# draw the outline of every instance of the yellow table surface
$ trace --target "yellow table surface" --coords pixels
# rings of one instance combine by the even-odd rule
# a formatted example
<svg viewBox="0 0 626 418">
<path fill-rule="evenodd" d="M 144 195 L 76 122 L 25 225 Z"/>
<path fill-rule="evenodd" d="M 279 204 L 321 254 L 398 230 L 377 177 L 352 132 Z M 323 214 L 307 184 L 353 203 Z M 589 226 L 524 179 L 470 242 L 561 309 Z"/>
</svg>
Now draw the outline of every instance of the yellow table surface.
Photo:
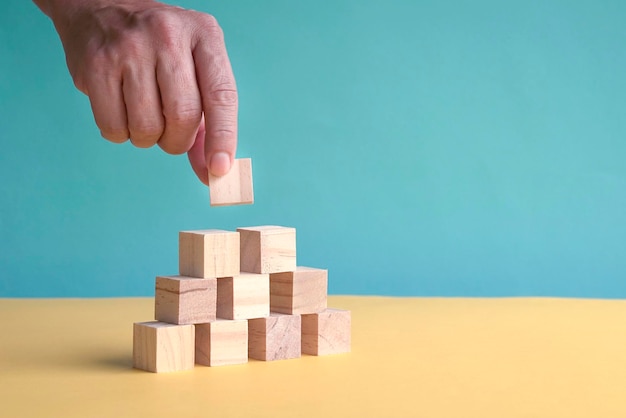
<svg viewBox="0 0 626 418">
<path fill-rule="evenodd" d="M 198 366 L 192 371 L 169 374 L 155 374 L 131 369 L 132 322 L 152 319 L 153 298 L 24 300 L 0 299 L 0 417 L 259 417 L 501 417 L 626 417 L 626 301 L 560 299 L 495 299 L 330 297 L 329 306 L 353 310 L 352 353 L 323 357 L 304 356 L 300 359 L 272 362 L 252 361 L 246 365 L 215 367 Z"/>
</svg>

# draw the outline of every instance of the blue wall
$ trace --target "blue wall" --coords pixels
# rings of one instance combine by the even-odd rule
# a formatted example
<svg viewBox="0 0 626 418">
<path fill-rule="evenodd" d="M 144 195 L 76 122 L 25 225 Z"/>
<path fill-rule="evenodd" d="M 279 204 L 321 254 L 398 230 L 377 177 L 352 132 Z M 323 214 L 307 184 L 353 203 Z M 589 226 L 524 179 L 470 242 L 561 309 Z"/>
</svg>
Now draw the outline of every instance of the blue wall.
<svg viewBox="0 0 626 418">
<path fill-rule="evenodd" d="M 223 26 L 240 91 L 240 155 L 254 160 L 256 203 L 248 207 L 209 208 L 207 191 L 194 177 L 185 156 L 171 157 L 157 149 L 137 150 L 128 144 L 115 145 L 100 139 L 86 98 L 75 90 L 66 69 L 62 49 L 50 22 L 26 0 L 9 0 L 0 17 L 0 296 L 88 296 L 151 295 L 155 275 L 177 273 L 177 231 L 184 229 L 223 228 L 262 224 L 279 224 L 297 227 L 299 264 L 329 268 L 331 293 L 414 295 L 547 295 L 626 298 L 626 1 L 488 1 L 336 0 L 325 2 L 239 0 L 235 2 L 181 1 L 179 5 L 214 13 Z"/>
</svg>

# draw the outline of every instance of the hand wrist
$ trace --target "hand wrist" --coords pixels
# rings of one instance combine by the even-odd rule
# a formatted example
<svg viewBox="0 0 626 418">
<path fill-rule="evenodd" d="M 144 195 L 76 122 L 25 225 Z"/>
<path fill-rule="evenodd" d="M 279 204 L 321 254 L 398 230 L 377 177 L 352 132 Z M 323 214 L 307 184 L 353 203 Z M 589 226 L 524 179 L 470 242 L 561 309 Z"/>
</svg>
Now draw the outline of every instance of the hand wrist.
<svg viewBox="0 0 626 418">
<path fill-rule="evenodd" d="M 104 8 L 108 6 L 117 6 L 131 10 L 139 6 L 148 3 L 156 3 L 152 0 L 33 0 L 36 5 L 52 20 L 57 30 L 61 30 L 69 24 L 73 16 L 85 11 L 93 11 Z"/>
<path fill-rule="evenodd" d="M 49 17 L 61 35 L 61 31 L 65 28 L 73 15 L 85 8 L 97 8 L 102 7 L 103 1 L 99 0 L 90 1 L 88 0 L 33 0 L 36 5 L 41 9 L 43 13 Z"/>
</svg>

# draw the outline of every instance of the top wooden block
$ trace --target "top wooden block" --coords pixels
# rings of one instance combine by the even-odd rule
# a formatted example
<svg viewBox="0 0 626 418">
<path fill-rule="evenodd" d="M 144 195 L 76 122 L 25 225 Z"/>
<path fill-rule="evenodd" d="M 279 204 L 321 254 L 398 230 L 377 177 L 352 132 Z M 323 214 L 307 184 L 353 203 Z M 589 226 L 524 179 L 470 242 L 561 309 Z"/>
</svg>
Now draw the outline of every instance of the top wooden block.
<svg viewBox="0 0 626 418">
<path fill-rule="evenodd" d="M 296 270 L 296 232 L 295 228 L 276 226 L 258 226 L 254 227 L 237 228 L 237 230 L 240 234 L 240 256 L 241 260 L 240 269 L 243 272 L 248 272 L 260 274 L 274 273 L 292 271 Z"/>
<path fill-rule="evenodd" d="M 251 159 L 248 158 L 244 159 L 235 159 L 230 170 L 226 175 L 219 177 L 215 177 L 209 173 L 210 203 L 211 206 L 224 206 L 233 205 L 252 204 L 254 200 Z"/>
<path fill-rule="evenodd" d="M 180 231 L 179 236 L 179 267 L 180 275 L 201 278 L 208 278 L 231 277 L 240 273 L 240 237 L 239 232 L 218 230 L 200 230 L 196 231 Z"/>
</svg>

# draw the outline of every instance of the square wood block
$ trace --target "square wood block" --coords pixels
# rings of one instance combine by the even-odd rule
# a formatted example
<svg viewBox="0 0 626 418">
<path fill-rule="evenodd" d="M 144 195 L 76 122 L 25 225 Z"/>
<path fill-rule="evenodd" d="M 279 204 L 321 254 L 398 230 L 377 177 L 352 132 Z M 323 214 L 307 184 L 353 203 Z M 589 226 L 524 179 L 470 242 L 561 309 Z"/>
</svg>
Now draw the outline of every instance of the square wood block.
<svg viewBox="0 0 626 418">
<path fill-rule="evenodd" d="M 216 319 L 217 278 L 193 278 L 185 276 L 158 276 L 156 280 L 155 293 L 155 320 L 175 324 L 192 324 L 209 322 Z"/>
<path fill-rule="evenodd" d="M 268 274 L 242 273 L 236 276 L 217 279 L 217 317 L 225 319 L 244 319 L 257 318 L 269 316 L 270 287 Z"/>
<path fill-rule="evenodd" d="M 248 325 L 249 342 L 248 345 L 248 354 L 250 358 L 266 361 L 283 360 L 301 357 L 301 319 L 300 315 L 288 315 L 273 313 L 269 317 L 249 320 Z"/>
<path fill-rule="evenodd" d="M 343 353 L 349 352 L 351 348 L 351 315 L 350 311 L 334 309 L 327 309 L 322 313 L 306 314 L 302 315 L 302 353 L 319 356 L 324 355 Z"/>
<path fill-rule="evenodd" d="M 323 269 L 318 269 L 298 266 L 295 271 L 270 274 L 270 311 L 287 314 L 302 314 L 315 313 L 324 311 L 327 307 L 328 271 Z"/>
<path fill-rule="evenodd" d="M 252 165 L 250 157 L 243 159 L 235 159 L 229 172 L 225 175 L 220 177 L 216 177 L 209 173 L 208 177 L 210 194 L 210 206 L 224 206 L 233 205 L 252 204 L 254 200 L 252 172 Z"/>
<path fill-rule="evenodd" d="M 154 321 L 149 322 L 135 323 L 133 330 L 133 367 L 152 372 L 173 372 L 193 369 L 194 365 L 195 344 L 194 325 L 175 325 Z"/>
<path fill-rule="evenodd" d="M 247 320 L 227 320 L 219 319 L 208 323 L 196 325 L 195 344 L 195 359 L 196 363 L 208 366 L 215 366 L 241 364 L 248 362 L 248 324 Z"/>
<path fill-rule="evenodd" d="M 240 273 L 240 237 L 239 232 L 219 230 L 199 230 L 197 231 L 180 231 L 179 236 L 179 269 L 180 275 L 193 277 L 208 278 L 229 277 Z"/>
<path fill-rule="evenodd" d="M 240 270 L 244 272 L 261 273 L 274 273 L 292 271 L 296 270 L 296 232 L 295 228 L 276 226 L 258 226 L 254 227 L 237 228 L 237 230 L 240 234 L 240 253 L 241 259 Z"/>
</svg>

